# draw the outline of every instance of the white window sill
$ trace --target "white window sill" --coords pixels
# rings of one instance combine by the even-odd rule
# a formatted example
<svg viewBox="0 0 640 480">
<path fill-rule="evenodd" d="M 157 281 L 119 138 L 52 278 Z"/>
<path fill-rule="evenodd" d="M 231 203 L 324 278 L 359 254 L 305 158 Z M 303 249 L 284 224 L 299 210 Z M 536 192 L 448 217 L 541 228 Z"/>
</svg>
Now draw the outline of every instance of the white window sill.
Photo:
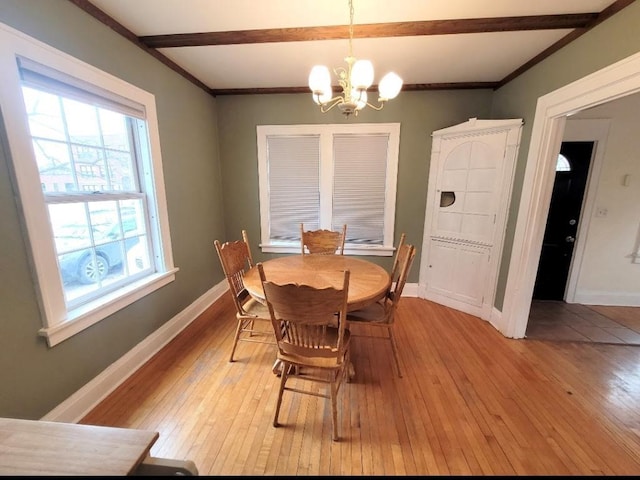
<svg viewBox="0 0 640 480">
<path fill-rule="evenodd" d="M 363 245 L 353 246 L 345 245 L 344 254 L 346 255 L 363 256 L 393 256 L 395 249 L 394 247 L 374 246 L 367 246 Z M 301 253 L 300 244 L 296 243 L 295 245 L 291 244 L 261 244 L 260 246 L 262 253 L 278 253 L 299 254 Z"/>
<path fill-rule="evenodd" d="M 175 280 L 175 274 L 179 268 L 174 268 L 167 272 L 151 275 L 101 298 L 70 311 L 66 321 L 57 325 L 40 329 L 39 334 L 47 339 L 48 344 L 51 348 L 83 330 L 97 323 L 112 314 Z"/>
</svg>

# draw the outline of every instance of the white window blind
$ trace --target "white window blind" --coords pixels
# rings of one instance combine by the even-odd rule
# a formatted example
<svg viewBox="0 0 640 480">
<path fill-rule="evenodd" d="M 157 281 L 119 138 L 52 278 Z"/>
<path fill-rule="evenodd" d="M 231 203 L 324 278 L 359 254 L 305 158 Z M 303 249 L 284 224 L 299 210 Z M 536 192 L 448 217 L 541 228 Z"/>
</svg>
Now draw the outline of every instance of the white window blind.
<svg viewBox="0 0 640 480">
<path fill-rule="evenodd" d="M 277 125 L 257 127 L 261 228 L 261 247 L 264 252 L 283 253 L 299 252 L 299 224 L 304 223 L 305 229 L 325 228 L 338 231 L 347 223 L 346 254 L 392 255 L 399 138 L 399 124 L 341 124 L 337 125 Z"/>
<path fill-rule="evenodd" d="M 144 105 L 88 82 L 32 60 L 21 56 L 16 57 L 23 85 L 44 90 L 63 97 L 84 102 L 89 102 L 96 106 L 105 108 L 134 118 L 145 119 L 146 113 Z"/>
<path fill-rule="evenodd" d="M 386 177 L 389 135 L 384 134 L 361 135 L 357 134 L 334 134 L 334 180 L 332 229 L 339 230 L 344 223 L 348 225 L 346 242 L 358 244 L 383 244 L 384 234 Z"/>
<path fill-rule="evenodd" d="M 318 135 L 305 135 L 301 136 L 267 136 L 267 144 L 269 159 L 269 209 L 271 218 L 270 225 L 270 237 L 275 240 L 294 241 L 299 239 L 299 224 L 304 223 L 306 229 L 317 229 L 320 216 L 320 193 L 319 189 L 320 171 L 320 139 Z"/>
</svg>

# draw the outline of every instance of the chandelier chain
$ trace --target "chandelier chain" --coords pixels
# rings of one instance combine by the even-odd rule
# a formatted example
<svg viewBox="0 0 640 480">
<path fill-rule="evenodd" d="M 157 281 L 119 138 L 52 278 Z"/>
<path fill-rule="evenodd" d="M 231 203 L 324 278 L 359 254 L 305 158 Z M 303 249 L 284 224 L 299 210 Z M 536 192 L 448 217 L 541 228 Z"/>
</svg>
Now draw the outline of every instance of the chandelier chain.
<svg viewBox="0 0 640 480">
<path fill-rule="evenodd" d="M 353 57 L 352 43 L 353 37 L 353 19 L 354 15 L 353 0 L 349 0 L 350 12 L 349 36 L 349 57 Z"/>
</svg>

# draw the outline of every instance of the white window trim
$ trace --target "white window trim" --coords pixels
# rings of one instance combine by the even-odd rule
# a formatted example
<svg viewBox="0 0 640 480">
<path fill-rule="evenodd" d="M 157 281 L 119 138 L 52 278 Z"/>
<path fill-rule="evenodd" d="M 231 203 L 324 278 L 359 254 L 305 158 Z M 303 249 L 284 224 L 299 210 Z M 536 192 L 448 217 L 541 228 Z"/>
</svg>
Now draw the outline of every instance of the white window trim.
<svg viewBox="0 0 640 480">
<path fill-rule="evenodd" d="M 22 33 L 0 22 L 0 104 L 7 134 L 14 175 L 19 192 L 19 200 L 31 249 L 33 265 L 36 275 L 44 326 L 38 333 L 47 338 L 48 346 L 53 346 L 174 280 L 176 270 L 173 261 L 160 149 L 159 134 L 154 96 L 149 93 Z M 16 59 L 17 55 L 26 57 L 102 87 L 126 98 L 132 98 L 146 107 L 149 140 L 152 159 L 152 171 L 146 172 L 140 180 L 145 185 L 151 201 L 150 216 L 158 226 L 154 244 L 156 263 L 161 271 L 113 293 L 72 311 L 67 311 L 46 207 L 31 143 L 30 132 L 22 98 L 20 81 Z"/>
<path fill-rule="evenodd" d="M 272 135 L 320 135 L 321 139 L 320 153 L 322 157 L 332 155 L 332 135 L 353 133 L 368 134 L 389 134 L 388 166 L 386 179 L 384 233 L 383 245 L 353 245 L 345 244 L 344 253 L 349 255 L 392 256 L 395 248 L 393 246 L 399 152 L 400 123 L 361 123 L 357 124 L 320 124 L 298 125 L 263 125 L 257 126 L 257 142 L 260 200 L 261 236 L 261 250 L 266 253 L 300 253 L 300 243 L 285 242 L 277 243 L 269 241 L 269 191 L 267 165 L 267 136 Z M 321 160 L 321 169 L 320 180 L 323 185 L 328 180 L 333 182 L 333 162 Z M 331 198 L 321 198 L 321 209 L 331 208 Z M 325 225 L 321 228 L 330 228 Z"/>
</svg>

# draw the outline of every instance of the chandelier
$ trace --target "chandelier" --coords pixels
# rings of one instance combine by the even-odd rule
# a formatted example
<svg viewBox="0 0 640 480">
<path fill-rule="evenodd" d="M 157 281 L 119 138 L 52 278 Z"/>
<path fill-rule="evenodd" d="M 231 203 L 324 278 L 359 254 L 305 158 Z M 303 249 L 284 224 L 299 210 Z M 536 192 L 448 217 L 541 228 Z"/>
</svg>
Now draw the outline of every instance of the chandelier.
<svg viewBox="0 0 640 480">
<path fill-rule="evenodd" d="M 403 82 L 401 78 L 393 72 L 386 74 L 381 80 L 378 87 L 379 92 L 378 105 L 374 105 L 368 102 L 367 95 L 367 90 L 373 82 L 374 70 L 370 60 L 357 60 L 353 55 L 352 49 L 353 31 L 353 19 L 354 13 L 353 0 L 349 0 L 350 15 L 349 36 L 349 55 L 344 59 L 348 67 L 336 67 L 334 72 L 338 78 L 338 83 L 342 89 L 342 93 L 334 98 L 329 70 L 325 65 L 317 65 L 313 67 L 309 75 L 309 85 L 314 102 L 320 106 L 321 113 L 325 113 L 337 106 L 346 117 L 353 114 L 357 117 L 358 111 L 367 106 L 380 111 L 384 106 L 385 102 L 396 97 L 400 91 Z"/>
</svg>

